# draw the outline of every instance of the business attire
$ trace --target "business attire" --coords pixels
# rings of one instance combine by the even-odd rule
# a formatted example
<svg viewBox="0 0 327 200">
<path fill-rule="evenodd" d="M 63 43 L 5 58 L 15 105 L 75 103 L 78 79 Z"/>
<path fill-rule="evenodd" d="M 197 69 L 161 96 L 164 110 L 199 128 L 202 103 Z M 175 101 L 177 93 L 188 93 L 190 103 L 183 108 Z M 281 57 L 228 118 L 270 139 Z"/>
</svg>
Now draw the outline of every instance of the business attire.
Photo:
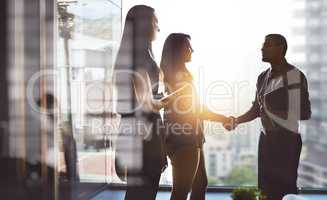
<svg viewBox="0 0 327 200">
<path fill-rule="evenodd" d="M 148 200 L 154 200 L 158 191 L 160 178 L 161 174 L 167 165 L 166 155 L 164 149 L 162 131 L 163 123 L 159 112 L 146 112 L 141 109 L 134 110 L 138 105 L 134 91 L 132 86 L 133 82 L 131 80 L 127 80 L 127 84 L 119 82 L 130 75 L 122 73 L 117 79 L 118 97 L 124 98 L 127 95 L 132 95 L 128 103 L 131 108 L 132 113 L 126 112 L 126 104 L 124 104 L 124 99 L 118 99 L 118 113 L 120 108 L 125 109 L 125 111 L 121 112 L 122 116 L 121 122 L 121 126 L 136 127 L 140 125 L 141 127 L 133 129 L 131 134 L 129 128 L 121 129 L 121 135 L 129 137 L 129 140 L 118 141 L 117 148 L 122 150 L 121 158 L 131 165 L 126 170 L 127 180 L 127 188 L 125 196 L 125 200 L 137 199 Z M 154 98 L 160 98 L 163 96 L 158 93 L 158 86 L 160 70 L 153 58 L 151 51 L 150 50 L 142 54 L 142 57 L 138 58 L 133 70 L 138 73 L 142 71 L 148 73 L 152 87 L 152 91 Z M 118 158 L 116 160 L 116 168 L 117 174 L 122 173 L 117 162 Z M 141 129 L 143 125 L 147 127 L 146 129 Z M 118 149 L 116 155 L 120 154 Z M 132 76 L 131 78 L 136 78 Z M 125 142 L 127 141 L 132 143 Z"/>
<path fill-rule="evenodd" d="M 262 192 L 267 196 L 268 200 L 282 200 L 282 197 L 287 194 L 298 194 L 297 186 L 298 168 L 302 144 L 301 136 L 299 132 L 299 121 L 309 119 L 311 115 L 311 110 L 307 82 L 305 75 L 298 69 L 285 61 L 280 68 L 282 70 L 274 71 L 271 67 L 260 74 L 257 81 L 256 96 L 252 106 L 248 112 L 242 116 L 245 119 L 253 119 L 257 117 L 261 118 L 262 128 L 259 141 L 258 164 L 258 185 Z"/>
<path fill-rule="evenodd" d="M 183 86 L 187 85 L 189 86 L 180 93 L 181 99 L 176 99 L 169 103 L 164 112 L 165 136 L 165 146 L 172 165 L 173 181 L 173 187 L 171 196 L 171 200 L 186 200 L 189 191 L 191 190 L 191 200 L 201 200 L 205 199 L 205 195 L 207 184 L 207 176 L 205 167 L 205 163 L 203 151 L 204 136 L 203 131 L 203 121 L 200 117 L 200 107 L 199 100 L 194 87 L 190 73 L 186 69 L 182 72 L 180 72 L 174 77 L 165 77 L 169 83 L 168 92 L 172 92 Z"/>
</svg>

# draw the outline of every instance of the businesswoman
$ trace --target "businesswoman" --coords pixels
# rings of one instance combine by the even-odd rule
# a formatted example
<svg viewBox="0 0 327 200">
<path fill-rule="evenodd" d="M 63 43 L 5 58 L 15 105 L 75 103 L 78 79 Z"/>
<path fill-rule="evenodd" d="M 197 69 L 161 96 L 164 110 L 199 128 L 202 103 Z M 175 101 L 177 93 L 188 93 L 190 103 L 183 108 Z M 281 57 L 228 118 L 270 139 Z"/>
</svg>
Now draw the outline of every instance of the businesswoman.
<svg viewBox="0 0 327 200">
<path fill-rule="evenodd" d="M 168 104 L 164 111 L 165 137 L 165 145 L 172 165 L 173 183 L 173 187 L 171 196 L 171 200 L 186 200 L 189 191 L 191 191 L 191 200 L 201 200 L 205 199 L 205 195 L 207 184 L 207 176 L 205 168 L 205 164 L 203 150 L 204 137 L 203 132 L 203 120 L 213 120 L 224 123 L 228 123 L 230 119 L 222 115 L 211 112 L 204 106 L 200 105 L 199 100 L 192 82 L 192 77 L 185 64 L 191 60 L 193 50 L 190 41 L 190 36 L 182 33 L 174 33 L 169 35 L 164 44 L 160 66 L 164 74 L 164 81 L 166 89 L 169 93 L 184 87 L 177 97 Z"/>
<path fill-rule="evenodd" d="M 152 50 L 152 42 L 155 38 L 158 31 L 158 21 L 153 8 L 143 5 L 138 5 L 131 8 L 128 13 L 125 22 L 124 29 L 114 69 L 114 80 L 117 90 L 117 110 L 122 116 L 120 132 L 119 138 L 116 145 L 116 171 L 119 177 L 127 179 L 127 188 L 125 200 L 133 199 L 154 200 L 156 196 L 159 184 L 161 174 L 167 163 L 165 154 L 163 150 L 163 143 L 160 131 L 162 124 L 162 120 L 158 111 L 162 106 L 157 98 L 159 96 L 158 91 L 160 69 L 157 65 L 153 57 Z"/>
</svg>

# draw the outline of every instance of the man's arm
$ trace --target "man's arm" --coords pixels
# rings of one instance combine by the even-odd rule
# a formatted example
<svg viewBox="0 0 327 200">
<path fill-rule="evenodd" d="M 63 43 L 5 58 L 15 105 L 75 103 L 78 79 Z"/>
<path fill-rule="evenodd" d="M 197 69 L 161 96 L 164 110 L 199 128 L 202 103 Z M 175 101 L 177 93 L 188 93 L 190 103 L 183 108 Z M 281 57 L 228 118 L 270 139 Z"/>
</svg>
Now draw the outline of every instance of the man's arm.
<svg viewBox="0 0 327 200">
<path fill-rule="evenodd" d="M 257 98 L 253 103 L 252 107 L 245 113 L 242 115 L 236 118 L 235 122 L 238 124 L 245 123 L 253 120 L 257 118 L 259 115 L 260 110 L 259 105 L 257 101 Z"/>
<path fill-rule="evenodd" d="M 228 118 L 230 119 L 229 122 L 224 124 L 224 126 L 227 130 L 231 130 L 235 129 L 238 124 L 245 123 L 251 121 L 255 119 L 259 116 L 260 112 L 260 110 L 259 101 L 257 97 L 258 96 L 257 94 L 262 83 L 262 76 L 265 74 L 264 73 L 260 74 L 257 80 L 256 87 L 256 91 L 255 98 L 250 109 L 247 112 L 237 118 L 233 117 Z"/>
<path fill-rule="evenodd" d="M 309 99 L 309 95 L 308 88 L 307 80 L 304 74 L 301 73 L 301 120 L 307 120 L 311 118 L 311 104 Z"/>
<path fill-rule="evenodd" d="M 229 131 L 235 129 L 238 124 L 245 123 L 251 121 L 255 119 L 259 116 L 260 110 L 260 108 L 257 97 L 257 92 L 256 94 L 254 102 L 253 100 L 252 106 L 247 112 L 240 116 L 236 118 L 234 117 L 229 117 L 229 121 L 228 122 L 223 124 L 224 127 Z"/>
<path fill-rule="evenodd" d="M 257 80 L 256 87 L 256 91 L 255 98 L 252 104 L 252 106 L 247 112 L 240 116 L 235 119 L 235 123 L 237 124 L 244 123 L 251 121 L 255 119 L 259 116 L 260 112 L 260 109 L 258 95 L 259 88 L 261 87 L 261 78 L 263 74 L 260 74 Z"/>
</svg>

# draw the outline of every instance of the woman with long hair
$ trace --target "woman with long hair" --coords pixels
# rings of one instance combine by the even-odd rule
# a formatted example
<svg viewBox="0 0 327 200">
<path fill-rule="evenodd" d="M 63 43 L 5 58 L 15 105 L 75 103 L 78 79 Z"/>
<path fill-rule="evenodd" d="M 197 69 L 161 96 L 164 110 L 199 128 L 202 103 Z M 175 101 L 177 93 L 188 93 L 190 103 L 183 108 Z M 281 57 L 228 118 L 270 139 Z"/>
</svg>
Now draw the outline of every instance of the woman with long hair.
<svg viewBox="0 0 327 200">
<path fill-rule="evenodd" d="M 182 33 L 174 33 L 169 35 L 164 44 L 160 66 L 163 72 L 166 91 L 170 93 L 183 87 L 183 91 L 172 101 L 165 107 L 164 115 L 165 135 L 165 143 L 168 155 L 171 161 L 173 176 L 173 187 L 171 196 L 171 200 L 186 200 L 189 191 L 191 191 L 191 200 L 201 200 L 205 199 L 205 195 L 207 184 L 207 178 L 203 150 L 204 137 L 203 130 L 203 120 L 212 120 L 224 123 L 228 123 L 230 119 L 222 115 L 211 112 L 204 106 L 199 104 L 199 99 L 196 93 L 192 80 L 192 76 L 186 67 L 186 63 L 190 61 L 193 50 L 190 41 L 190 36 Z"/>
<path fill-rule="evenodd" d="M 158 21 L 153 8 L 143 5 L 138 5 L 131 8 L 127 14 L 120 46 L 117 56 L 114 71 L 114 80 L 117 90 L 117 110 L 122 116 L 120 127 L 120 134 L 118 137 L 116 147 L 116 171 L 118 176 L 122 179 L 126 178 L 127 184 L 127 189 L 125 199 L 137 199 L 150 200 L 155 199 L 159 184 L 160 177 L 167 164 L 166 157 L 163 148 L 163 143 L 160 131 L 162 126 L 162 120 L 159 111 L 163 104 L 158 99 L 161 97 L 158 92 L 160 69 L 155 62 L 152 51 L 152 42 L 155 38 L 158 30 Z"/>
</svg>

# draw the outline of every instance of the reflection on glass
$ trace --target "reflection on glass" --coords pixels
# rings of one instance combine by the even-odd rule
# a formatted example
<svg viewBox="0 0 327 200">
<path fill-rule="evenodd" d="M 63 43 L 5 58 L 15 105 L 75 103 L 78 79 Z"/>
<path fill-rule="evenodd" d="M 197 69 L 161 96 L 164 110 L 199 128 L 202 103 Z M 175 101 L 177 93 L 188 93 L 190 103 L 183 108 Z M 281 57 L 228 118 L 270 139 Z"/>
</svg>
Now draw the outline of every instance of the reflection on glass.
<svg viewBox="0 0 327 200">
<path fill-rule="evenodd" d="M 60 102 L 60 112 L 61 116 L 60 120 L 71 125 L 77 147 L 78 169 L 81 182 L 106 182 L 112 176 L 111 151 L 109 144 L 109 137 L 104 127 L 106 122 L 112 120 L 106 114 L 112 111 L 112 104 L 110 96 L 111 85 L 110 76 L 120 33 L 121 14 L 120 1 L 95 0 L 91 1 L 82 0 L 70 1 L 59 0 L 58 3 L 58 26 L 59 33 L 57 47 L 57 69 L 59 74 L 58 79 L 58 91 Z M 63 166 L 63 157 L 61 160 L 59 169 L 63 171 L 67 170 L 67 166 Z"/>
</svg>

